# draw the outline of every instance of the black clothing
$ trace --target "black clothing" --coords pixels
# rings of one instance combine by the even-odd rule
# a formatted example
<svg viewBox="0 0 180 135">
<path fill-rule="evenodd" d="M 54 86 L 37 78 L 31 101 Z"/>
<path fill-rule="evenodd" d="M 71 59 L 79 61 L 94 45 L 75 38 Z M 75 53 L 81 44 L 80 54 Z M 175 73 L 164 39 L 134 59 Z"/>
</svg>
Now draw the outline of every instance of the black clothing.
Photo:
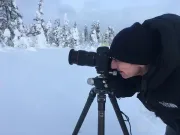
<svg viewBox="0 0 180 135">
<path fill-rule="evenodd" d="M 155 112 L 156 116 L 161 118 L 163 122 L 176 131 L 177 134 L 180 134 L 180 16 L 172 14 L 165 14 L 160 16 L 159 16 L 146 20 L 142 23 L 142 27 L 144 27 L 152 36 L 152 32 L 155 36 L 152 40 L 158 42 L 157 47 L 161 49 L 158 50 L 159 54 L 154 61 L 148 64 L 149 68 L 148 73 L 143 76 L 139 84 L 141 87 L 137 87 L 136 92 L 134 89 L 134 85 L 132 85 L 132 82 L 136 83 L 136 81 L 123 80 L 127 82 L 125 83 L 119 82 L 119 85 L 125 85 L 122 87 L 126 87 L 130 89 L 130 84 L 132 88 L 130 96 L 138 92 L 137 98 L 143 103 L 145 107 L 151 111 Z M 119 89 L 115 92 L 117 98 L 121 97 L 122 91 L 124 89 Z M 137 77 L 133 77 L 134 80 L 136 80 Z M 124 94 L 123 97 L 127 97 Z M 112 45 L 115 46 L 117 45 Z M 119 51 L 121 50 L 116 50 Z"/>
<path fill-rule="evenodd" d="M 127 79 L 123 79 L 119 73 L 118 76 L 110 76 L 108 77 L 108 81 L 107 83 L 109 88 L 113 91 L 114 91 L 114 92 L 116 96 L 116 97 L 120 98 L 119 97 L 123 98 L 126 97 L 131 97 L 138 91 L 136 90 L 140 90 L 142 77 L 138 76 L 129 78 Z"/>
<path fill-rule="evenodd" d="M 179 135 L 177 134 L 176 133 L 171 127 L 167 126 L 166 125 L 166 130 L 165 135 Z"/>
</svg>

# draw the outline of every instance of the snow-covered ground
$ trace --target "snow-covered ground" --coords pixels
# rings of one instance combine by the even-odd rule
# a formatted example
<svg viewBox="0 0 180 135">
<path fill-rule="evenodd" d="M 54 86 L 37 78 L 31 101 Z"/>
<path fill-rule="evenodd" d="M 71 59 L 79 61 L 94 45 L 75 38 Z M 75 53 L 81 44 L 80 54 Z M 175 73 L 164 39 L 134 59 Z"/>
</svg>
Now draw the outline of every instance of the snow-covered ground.
<svg viewBox="0 0 180 135">
<path fill-rule="evenodd" d="M 95 69 L 91 67 L 83 67 L 75 65 L 68 65 L 68 59 L 69 49 L 65 48 L 51 49 L 26 50 L 10 49 L 4 49 L 0 51 L 0 125 L 0 134 L 3 135 L 68 135 L 72 134 L 76 123 L 87 99 L 91 86 L 87 84 L 87 78 L 94 77 L 97 75 Z M 154 114 L 146 110 L 139 100 L 135 97 L 118 100 L 119 105 L 121 109 L 130 119 L 132 131 L 132 135 L 164 135 L 165 126 L 159 119 L 154 116 Z M 80 135 L 97 135 L 97 100 L 95 99 L 88 113 L 80 131 Z M 105 131 L 106 135 L 122 135 L 122 132 L 111 104 L 107 97 L 105 120 Z M 127 126 L 129 130 L 129 126 L 127 122 Z"/>
</svg>

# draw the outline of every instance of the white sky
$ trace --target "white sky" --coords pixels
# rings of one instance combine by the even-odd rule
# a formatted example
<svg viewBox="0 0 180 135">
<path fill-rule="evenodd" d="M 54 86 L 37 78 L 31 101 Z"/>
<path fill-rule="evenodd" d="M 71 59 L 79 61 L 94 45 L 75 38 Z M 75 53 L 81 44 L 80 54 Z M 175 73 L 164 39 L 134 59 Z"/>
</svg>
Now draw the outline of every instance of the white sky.
<svg viewBox="0 0 180 135">
<path fill-rule="evenodd" d="M 134 22 L 137 21 L 141 21 L 141 23 L 144 19 L 165 13 L 173 13 L 180 14 L 180 1 L 178 0 L 152 0 L 150 1 L 140 0 L 89 0 L 44 0 L 44 5 L 43 9 L 44 13 L 44 18 L 45 20 L 58 18 L 63 19 L 63 14 L 66 12 L 71 23 L 75 20 L 77 21 L 77 24 L 82 25 L 86 24 L 90 25 L 90 23 L 94 20 L 99 20 L 102 25 L 102 27 L 106 27 L 109 25 L 111 25 L 116 28 L 122 28 L 130 25 Z M 35 12 L 37 9 L 37 5 L 39 0 L 16 0 L 18 6 L 20 10 L 24 17 L 24 21 L 27 23 L 32 22 L 33 17 L 35 16 Z"/>
</svg>

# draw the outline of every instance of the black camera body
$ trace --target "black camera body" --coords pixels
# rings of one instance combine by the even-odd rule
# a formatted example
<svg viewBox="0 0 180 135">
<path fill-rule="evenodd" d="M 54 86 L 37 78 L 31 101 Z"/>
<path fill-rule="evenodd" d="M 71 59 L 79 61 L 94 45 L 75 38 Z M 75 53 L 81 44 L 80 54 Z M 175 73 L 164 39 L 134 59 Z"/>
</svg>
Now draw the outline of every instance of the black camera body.
<svg viewBox="0 0 180 135">
<path fill-rule="evenodd" d="M 116 74 L 116 72 L 111 69 L 111 62 L 112 60 L 110 56 L 108 55 L 109 51 L 109 47 L 101 46 L 103 47 L 98 47 L 96 52 L 89 52 L 82 50 L 75 51 L 74 49 L 71 49 L 69 53 L 69 63 L 70 65 L 75 64 L 82 66 L 86 66 L 95 67 L 97 72 L 97 73 L 102 75 L 106 78 L 108 78 L 109 74 L 117 75 Z"/>
</svg>

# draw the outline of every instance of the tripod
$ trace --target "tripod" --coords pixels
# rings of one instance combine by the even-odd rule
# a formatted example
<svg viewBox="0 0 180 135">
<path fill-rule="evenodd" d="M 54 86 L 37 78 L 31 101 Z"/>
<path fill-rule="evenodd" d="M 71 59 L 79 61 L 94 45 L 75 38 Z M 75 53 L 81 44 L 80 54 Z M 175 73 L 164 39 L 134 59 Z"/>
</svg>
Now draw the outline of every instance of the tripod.
<svg viewBox="0 0 180 135">
<path fill-rule="evenodd" d="M 117 117 L 120 125 L 124 134 L 125 135 L 129 135 L 128 131 L 122 116 L 121 112 L 114 94 L 114 92 L 110 91 L 107 89 L 106 88 L 102 89 L 102 86 L 101 88 L 93 87 L 90 92 L 84 107 L 76 125 L 72 135 L 77 135 L 87 114 L 89 109 L 97 93 L 98 110 L 98 135 L 104 135 L 105 125 L 105 110 L 106 94 L 108 94 L 113 107 Z M 94 84 L 97 85 L 100 81 L 102 84 L 98 85 L 105 86 L 104 85 L 101 78 L 99 78 L 95 80 L 97 81 L 95 82 L 99 82 L 97 83 Z"/>
</svg>

